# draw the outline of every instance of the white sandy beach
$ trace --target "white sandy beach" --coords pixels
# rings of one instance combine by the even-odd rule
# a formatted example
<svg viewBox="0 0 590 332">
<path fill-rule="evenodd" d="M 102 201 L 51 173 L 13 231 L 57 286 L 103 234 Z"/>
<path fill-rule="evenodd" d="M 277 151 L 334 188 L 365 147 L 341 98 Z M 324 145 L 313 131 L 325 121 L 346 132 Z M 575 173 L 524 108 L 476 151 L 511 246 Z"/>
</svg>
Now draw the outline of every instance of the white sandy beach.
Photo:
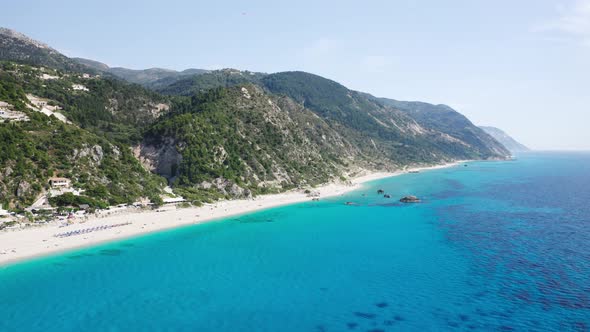
<svg viewBox="0 0 590 332">
<path fill-rule="evenodd" d="M 173 206 L 163 207 L 161 212 L 150 210 L 145 211 L 132 209 L 128 212 L 122 212 L 100 218 L 92 217 L 83 223 L 78 223 L 65 227 L 60 227 L 56 224 L 50 224 L 41 226 L 9 231 L 0 231 L 0 266 L 29 258 L 95 245 L 102 243 L 186 225 L 197 224 L 222 218 L 274 207 L 307 201 L 312 199 L 301 190 L 277 194 L 260 196 L 253 199 L 223 201 L 198 207 L 180 208 Z M 332 183 L 313 189 L 320 193 L 320 198 L 338 196 L 360 188 L 363 183 L 370 181 L 402 174 L 406 172 L 454 166 L 464 161 L 437 166 L 413 168 L 402 172 L 386 173 L 373 173 L 352 179 L 350 184 Z M 74 236 L 59 238 L 55 234 L 107 225 L 121 224 L 122 222 L 131 224 Z"/>
</svg>

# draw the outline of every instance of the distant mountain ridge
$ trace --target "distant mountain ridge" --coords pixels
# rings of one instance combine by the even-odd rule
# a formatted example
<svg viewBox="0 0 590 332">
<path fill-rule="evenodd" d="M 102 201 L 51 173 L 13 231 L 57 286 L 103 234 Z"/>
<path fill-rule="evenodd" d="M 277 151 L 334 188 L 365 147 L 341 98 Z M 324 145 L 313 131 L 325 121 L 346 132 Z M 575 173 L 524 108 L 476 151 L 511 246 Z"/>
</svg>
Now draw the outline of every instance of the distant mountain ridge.
<svg viewBox="0 0 590 332">
<path fill-rule="evenodd" d="M 518 153 L 519 152 L 523 152 L 530 151 L 530 149 L 524 145 L 517 141 L 501 129 L 495 127 L 487 126 L 480 126 L 480 128 L 487 132 L 487 133 L 493 137 L 499 142 L 503 144 L 509 151 Z"/>
<path fill-rule="evenodd" d="M 448 134 L 452 137 L 474 144 L 479 149 L 485 150 L 490 149 L 493 153 L 502 154 L 506 154 L 507 150 L 503 144 L 483 130 L 474 125 L 469 119 L 449 106 L 442 104 L 436 105 L 423 102 L 409 101 L 401 101 L 385 98 L 378 98 L 384 104 L 389 105 L 405 112 L 415 119 L 420 124 L 426 126 L 430 126 L 437 130 Z"/>
<path fill-rule="evenodd" d="M 153 68 L 136 70 L 120 67 L 110 67 L 103 63 L 97 61 L 81 58 L 71 58 L 75 61 L 89 68 L 102 72 L 106 72 L 127 81 L 145 86 L 159 87 L 159 84 L 154 85 L 154 83 L 160 80 L 165 80 L 165 85 L 170 84 L 185 77 L 209 72 L 208 70 L 191 68 L 180 71 L 162 68 Z"/>
<path fill-rule="evenodd" d="M 371 137 L 372 142 L 381 141 L 380 152 L 395 160 L 407 156 L 406 163 L 417 157 L 426 159 L 437 158 L 484 159 L 504 156 L 509 153 L 504 147 L 484 132 L 475 126 L 464 116 L 448 107 L 441 111 L 439 107 L 426 103 L 421 103 L 426 109 L 420 112 L 411 112 L 407 109 L 386 102 L 369 94 L 350 90 L 338 83 L 313 74 L 301 72 L 285 72 L 265 76 L 262 80 L 265 87 L 274 93 L 285 94 L 330 120 L 357 131 L 359 137 Z M 428 120 L 439 117 L 436 121 Z M 418 149 L 412 152 L 412 148 Z"/>
</svg>

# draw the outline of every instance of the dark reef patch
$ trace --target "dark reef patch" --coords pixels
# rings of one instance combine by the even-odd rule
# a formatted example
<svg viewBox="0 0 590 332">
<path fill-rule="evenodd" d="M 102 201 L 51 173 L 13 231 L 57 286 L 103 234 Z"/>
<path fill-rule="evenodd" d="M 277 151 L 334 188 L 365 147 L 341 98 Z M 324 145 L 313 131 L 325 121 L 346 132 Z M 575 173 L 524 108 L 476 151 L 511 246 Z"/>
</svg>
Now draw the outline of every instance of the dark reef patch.
<svg viewBox="0 0 590 332">
<path fill-rule="evenodd" d="M 398 315 L 395 315 L 394 318 L 395 321 L 403 321 L 405 320 L 402 316 Z"/>
<path fill-rule="evenodd" d="M 368 319 L 375 319 L 377 315 L 372 313 L 356 312 L 354 312 L 354 315 L 361 318 Z"/>
<path fill-rule="evenodd" d="M 358 328 L 358 323 L 352 322 L 350 322 L 346 324 L 349 330 L 350 328 L 351 330 L 356 328 L 357 326 Z"/>
</svg>

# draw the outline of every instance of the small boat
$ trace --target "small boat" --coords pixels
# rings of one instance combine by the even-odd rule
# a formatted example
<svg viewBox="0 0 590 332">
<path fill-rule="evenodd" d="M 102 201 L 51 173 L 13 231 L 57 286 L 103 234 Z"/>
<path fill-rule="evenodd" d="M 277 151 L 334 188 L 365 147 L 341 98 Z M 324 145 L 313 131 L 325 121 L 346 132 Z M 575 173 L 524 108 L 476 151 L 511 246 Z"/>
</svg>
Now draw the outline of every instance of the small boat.
<svg viewBox="0 0 590 332">
<path fill-rule="evenodd" d="M 409 173 L 420 173 L 420 171 L 416 170 L 411 170 L 413 171 L 409 171 Z"/>
<path fill-rule="evenodd" d="M 384 198 L 390 198 L 392 197 L 388 194 L 386 194 L 385 193 Z"/>
<path fill-rule="evenodd" d="M 377 191 L 377 194 L 384 194 L 384 190 L 380 189 Z"/>
</svg>

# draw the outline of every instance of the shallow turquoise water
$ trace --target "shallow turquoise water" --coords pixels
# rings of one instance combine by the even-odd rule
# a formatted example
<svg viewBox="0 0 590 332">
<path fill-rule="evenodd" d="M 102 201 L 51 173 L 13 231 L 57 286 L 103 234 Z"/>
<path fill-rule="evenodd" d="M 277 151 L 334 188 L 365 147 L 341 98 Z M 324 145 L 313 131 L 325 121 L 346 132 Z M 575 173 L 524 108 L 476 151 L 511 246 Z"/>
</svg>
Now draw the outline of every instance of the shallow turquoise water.
<svg viewBox="0 0 590 332">
<path fill-rule="evenodd" d="M 135 331 L 160 330 L 211 331 L 381 331 L 448 330 L 537 330 L 588 331 L 590 321 L 590 154 L 552 154 L 525 154 L 516 161 L 470 163 L 468 167 L 463 166 L 380 180 L 344 197 L 283 207 L 203 225 L 197 225 L 0 268 L 0 331 Z M 395 198 L 413 193 L 426 199 L 423 204 L 403 205 L 375 193 L 380 187 Z M 355 201 L 361 206 L 345 206 L 346 201 Z"/>
</svg>

